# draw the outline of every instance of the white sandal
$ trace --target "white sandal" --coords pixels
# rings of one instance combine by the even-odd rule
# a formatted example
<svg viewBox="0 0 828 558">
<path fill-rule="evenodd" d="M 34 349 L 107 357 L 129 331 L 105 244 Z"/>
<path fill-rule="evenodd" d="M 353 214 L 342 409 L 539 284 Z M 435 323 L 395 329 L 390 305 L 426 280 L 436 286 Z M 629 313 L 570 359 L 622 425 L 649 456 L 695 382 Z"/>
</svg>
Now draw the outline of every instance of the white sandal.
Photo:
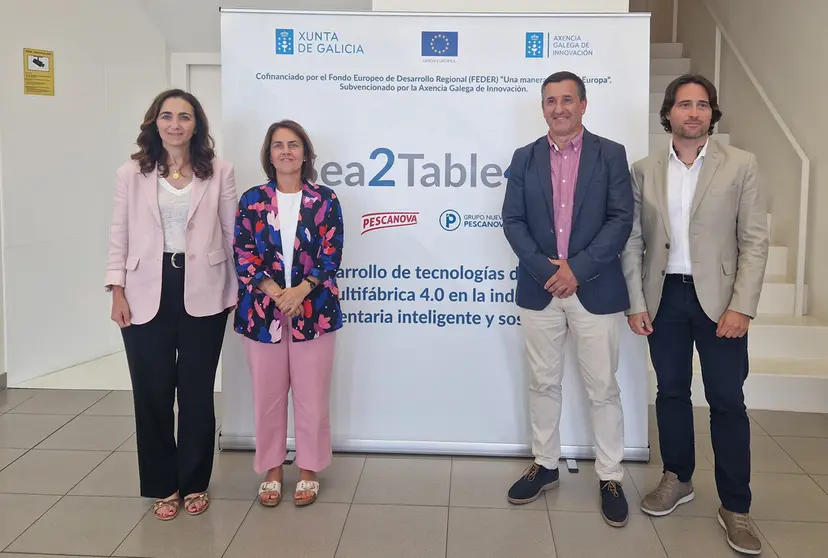
<svg viewBox="0 0 828 558">
<path fill-rule="evenodd" d="M 315 502 L 317 498 L 320 487 L 319 482 L 302 480 L 297 483 L 295 495 L 295 506 L 306 506 Z M 312 494 L 311 498 L 301 499 L 297 498 L 301 492 L 311 492 Z"/>
<path fill-rule="evenodd" d="M 281 502 L 281 492 L 282 486 L 280 481 L 266 481 L 261 484 L 258 491 L 258 500 L 263 506 L 270 507 L 275 507 Z M 269 498 L 271 494 L 276 494 L 277 498 Z M 266 498 L 262 496 L 269 496 Z"/>
</svg>

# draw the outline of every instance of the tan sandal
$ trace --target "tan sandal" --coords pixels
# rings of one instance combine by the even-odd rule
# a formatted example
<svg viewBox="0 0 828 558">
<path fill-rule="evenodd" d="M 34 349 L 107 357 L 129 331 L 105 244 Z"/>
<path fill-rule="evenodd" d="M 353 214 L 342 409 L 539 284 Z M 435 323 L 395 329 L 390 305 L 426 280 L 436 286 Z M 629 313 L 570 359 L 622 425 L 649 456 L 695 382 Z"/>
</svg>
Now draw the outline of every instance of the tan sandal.
<svg viewBox="0 0 828 558">
<path fill-rule="evenodd" d="M 159 499 L 155 501 L 153 508 L 153 513 L 157 520 L 168 521 L 174 519 L 178 515 L 180 508 L 180 502 L 178 494 L 165 499 Z M 162 510 L 166 509 L 170 509 L 174 512 L 170 515 L 162 515 Z"/>
<path fill-rule="evenodd" d="M 318 481 L 310 481 L 302 480 L 297 483 L 295 495 L 295 506 L 306 506 L 315 502 L 318 496 L 320 486 Z M 299 495 L 302 493 L 306 493 L 311 492 L 311 497 L 299 499 Z"/>
<path fill-rule="evenodd" d="M 275 507 L 281 502 L 281 492 L 282 486 L 280 481 L 267 481 L 260 484 L 258 492 L 258 497 L 259 501 L 263 506 L 270 507 Z M 275 498 L 270 497 L 275 494 Z"/>
<path fill-rule="evenodd" d="M 197 516 L 205 512 L 210 507 L 210 501 L 206 491 L 201 493 L 198 493 L 189 495 L 184 498 L 184 507 L 187 514 L 193 516 Z M 197 507 L 195 511 L 191 511 L 191 506 L 202 502 L 205 504 L 201 507 Z"/>
</svg>

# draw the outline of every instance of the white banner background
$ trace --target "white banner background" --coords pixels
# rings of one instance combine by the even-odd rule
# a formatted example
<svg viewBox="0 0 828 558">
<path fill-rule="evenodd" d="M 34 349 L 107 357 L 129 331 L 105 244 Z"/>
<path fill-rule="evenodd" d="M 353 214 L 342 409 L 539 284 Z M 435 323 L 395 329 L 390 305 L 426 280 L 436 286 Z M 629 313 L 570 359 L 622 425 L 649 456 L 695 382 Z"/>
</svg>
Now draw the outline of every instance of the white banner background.
<svg viewBox="0 0 828 558">
<path fill-rule="evenodd" d="M 503 235 L 499 215 L 507 181 L 503 176 L 514 150 L 545 134 L 540 82 L 556 70 L 571 70 L 586 79 L 588 103 L 585 125 L 593 132 L 625 144 L 630 163 L 647 155 L 649 98 L 649 18 L 641 15 L 472 15 L 313 13 L 225 10 L 222 14 L 222 86 L 225 157 L 235 164 L 239 193 L 264 181 L 258 157 L 268 124 L 288 117 L 306 127 L 318 153 L 319 183 L 332 186 L 341 198 L 345 220 L 343 272 L 364 274 L 374 266 L 387 271 L 387 278 L 340 278 L 346 322 L 338 337 L 331 408 L 335 450 L 511 455 L 529 451 L 526 363 L 514 299 L 492 301 L 492 293 L 513 294 L 516 259 Z M 633 336 L 619 316 L 623 344 L 618 376 L 622 391 L 627 458 L 648 458 L 646 344 Z M 254 448 L 251 386 L 238 335 L 229 332 L 223 358 L 223 394 L 222 447 Z M 570 341 L 567 357 L 561 437 L 565 457 L 594 457 L 589 408 Z M 363 231 L 364 215 L 387 212 L 416 212 L 416 225 Z M 425 315 L 430 311 L 479 320 L 479 325 L 438 325 L 434 323 L 400 323 L 399 313 Z M 416 301 L 354 301 L 351 290 L 407 291 Z M 418 268 L 453 274 L 460 270 L 485 270 L 484 280 L 418 278 Z M 449 77 L 461 78 L 460 90 L 430 90 Z M 392 323 L 365 323 L 367 315 L 389 319 Z M 277 29 L 293 31 L 281 34 L 283 54 L 277 53 Z M 372 180 L 394 180 L 394 186 L 369 186 Z M 394 269 L 410 270 L 410 278 L 394 278 Z M 422 56 L 439 50 L 456 56 Z M 422 32 L 443 32 L 433 41 Z M 370 84 L 391 90 L 357 89 Z M 405 80 L 426 77 L 428 84 Z M 366 75 L 383 81 L 361 81 Z"/>
</svg>

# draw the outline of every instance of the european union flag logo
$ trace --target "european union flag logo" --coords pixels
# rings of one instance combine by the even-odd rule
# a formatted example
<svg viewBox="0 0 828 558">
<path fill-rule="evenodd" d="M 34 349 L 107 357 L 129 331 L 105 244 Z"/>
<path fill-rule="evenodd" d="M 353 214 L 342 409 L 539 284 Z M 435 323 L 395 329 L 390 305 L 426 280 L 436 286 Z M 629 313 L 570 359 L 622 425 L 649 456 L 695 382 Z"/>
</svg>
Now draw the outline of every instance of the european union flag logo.
<svg viewBox="0 0 828 558">
<path fill-rule="evenodd" d="M 454 31 L 450 32 L 448 31 L 436 32 L 422 31 L 421 48 L 421 52 L 422 56 L 431 57 L 454 57 L 458 56 L 458 32 Z"/>
<path fill-rule="evenodd" d="M 525 54 L 526 58 L 543 58 L 544 52 L 544 34 L 539 32 L 528 32 L 526 35 L 526 47 Z"/>
<path fill-rule="evenodd" d="M 276 39 L 276 54 L 281 55 L 294 55 L 294 33 L 293 29 L 276 29 L 275 33 Z"/>
</svg>

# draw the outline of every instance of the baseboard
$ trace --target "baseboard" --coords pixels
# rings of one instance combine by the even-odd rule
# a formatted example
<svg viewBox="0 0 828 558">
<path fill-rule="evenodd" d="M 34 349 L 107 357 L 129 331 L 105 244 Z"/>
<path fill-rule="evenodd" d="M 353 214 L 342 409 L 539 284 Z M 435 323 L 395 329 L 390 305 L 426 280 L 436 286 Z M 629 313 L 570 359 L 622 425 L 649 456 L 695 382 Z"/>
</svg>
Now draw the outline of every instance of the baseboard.
<svg viewBox="0 0 828 558">
<path fill-rule="evenodd" d="M 5 389 L 6 389 L 7 385 L 7 373 L 3 373 L 1 374 L 0 375 L 0 390 Z"/>
<path fill-rule="evenodd" d="M 805 375 L 785 374 L 756 374 L 750 373 L 744 387 L 746 407 L 750 410 L 772 410 L 801 412 L 828 413 L 828 377 L 817 377 Z M 693 375 L 692 390 L 692 401 L 694 406 L 708 407 L 704 392 L 704 388 L 700 372 L 696 371 Z M 649 404 L 655 404 L 656 387 L 654 375 L 651 371 L 649 385 Z"/>
</svg>

